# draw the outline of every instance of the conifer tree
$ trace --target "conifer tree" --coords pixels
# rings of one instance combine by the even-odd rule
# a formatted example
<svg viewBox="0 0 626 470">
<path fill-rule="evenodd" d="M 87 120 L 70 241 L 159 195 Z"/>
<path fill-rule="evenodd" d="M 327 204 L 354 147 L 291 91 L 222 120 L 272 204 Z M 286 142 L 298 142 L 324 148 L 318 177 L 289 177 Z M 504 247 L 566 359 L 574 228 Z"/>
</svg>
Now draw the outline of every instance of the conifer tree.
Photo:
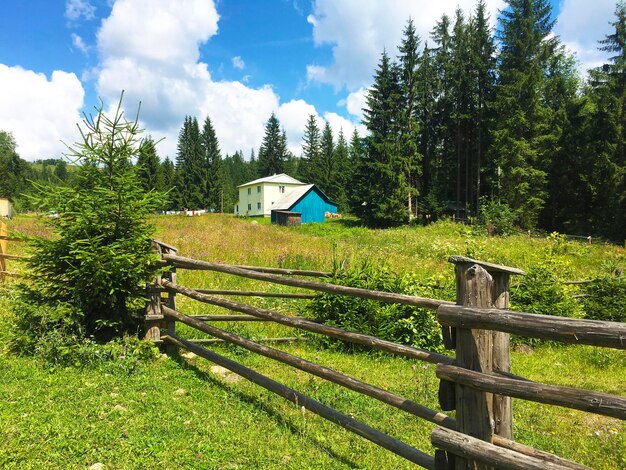
<svg viewBox="0 0 626 470">
<path fill-rule="evenodd" d="M 475 143 L 474 147 L 475 159 L 475 187 L 474 196 L 476 216 L 480 213 L 480 202 L 483 191 L 483 181 L 481 177 L 484 163 L 484 155 L 489 143 L 489 125 L 490 121 L 489 106 L 492 101 L 495 87 L 495 48 L 492 34 L 490 30 L 484 0 L 479 0 L 475 14 L 470 23 L 470 50 L 474 80 L 473 87 L 475 99 L 474 125 L 475 133 Z M 493 173 L 493 165 L 486 164 L 487 171 Z"/>
<path fill-rule="evenodd" d="M 187 116 L 179 134 L 178 151 L 176 161 L 176 173 L 177 203 L 179 208 L 190 209 L 197 209 L 203 206 L 202 188 L 203 174 L 203 153 L 198 122 L 195 117 Z"/>
<path fill-rule="evenodd" d="M 366 153 L 360 163 L 357 176 L 360 180 L 357 197 L 363 202 L 353 208 L 366 225 L 374 227 L 388 227 L 403 224 L 409 219 L 406 201 L 408 190 L 405 173 L 405 165 L 399 145 L 401 116 L 398 112 L 401 108 L 402 92 L 399 67 L 391 61 L 387 53 L 383 53 L 374 77 L 374 83 L 369 92 L 367 99 L 367 107 L 364 111 L 364 122 L 369 132 Z"/>
<path fill-rule="evenodd" d="M 218 140 L 210 118 L 207 116 L 204 123 L 201 136 L 201 140 L 203 153 L 203 167 L 204 171 L 202 184 L 203 190 L 203 207 L 215 211 L 221 210 L 221 202 L 223 194 L 223 181 L 221 163 L 221 157 Z"/>
<path fill-rule="evenodd" d="M 152 138 L 149 136 L 141 142 L 137 159 L 137 172 L 143 188 L 146 191 L 157 189 L 158 183 L 159 159 L 156 152 L 155 144 Z"/>
<path fill-rule="evenodd" d="M 276 174 L 283 173 L 288 153 L 286 138 L 284 132 L 281 132 L 280 125 L 278 118 L 272 113 L 266 124 L 264 138 L 259 152 L 258 161 L 258 170 L 261 177 L 269 176 Z"/>
<path fill-rule="evenodd" d="M 311 114 L 308 118 L 303 137 L 302 156 L 299 167 L 299 176 L 305 181 L 311 181 L 313 177 L 312 171 L 312 167 L 319 158 L 320 150 L 320 132 L 316 117 Z"/>
<path fill-rule="evenodd" d="M 553 53 L 558 39 L 550 37 L 554 23 L 551 17 L 551 7 L 548 0 L 507 0 L 508 7 L 501 12 L 499 37 L 501 44 L 499 76 L 494 107 L 497 117 L 493 132 L 493 152 L 502 176 L 498 182 L 502 198 L 516 211 L 521 225 L 526 228 L 532 228 L 536 226 L 540 212 L 546 203 L 547 164 L 542 139 L 548 131 L 549 109 L 542 103 L 541 92 L 548 60 Z"/>
<path fill-rule="evenodd" d="M 403 37 L 399 49 L 399 62 L 401 74 L 402 102 L 400 130 L 401 148 L 403 153 L 404 169 L 408 189 L 407 198 L 407 209 L 410 216 L 414 216 L 413 199 L 417 194 L 421 155 L 418 150 L 419 126 L 417 117 L 418 95 L 418 77 L 419 54 L 418 50 L 420 41 L 413 22 L 410 18 L 403 32 Z"/>
<path fill-rule="evenodd" d="M 347 187 L 350 176 L 349 148 L 342 129 L 340 129 L 338 136 L 334 154 L 335 165 L 335 169 L 332 180 L 332 187 L 330 196 L 333 201 L 337 203 L 339 212 L 347 211 L 348 205 Z"/>
</svg>

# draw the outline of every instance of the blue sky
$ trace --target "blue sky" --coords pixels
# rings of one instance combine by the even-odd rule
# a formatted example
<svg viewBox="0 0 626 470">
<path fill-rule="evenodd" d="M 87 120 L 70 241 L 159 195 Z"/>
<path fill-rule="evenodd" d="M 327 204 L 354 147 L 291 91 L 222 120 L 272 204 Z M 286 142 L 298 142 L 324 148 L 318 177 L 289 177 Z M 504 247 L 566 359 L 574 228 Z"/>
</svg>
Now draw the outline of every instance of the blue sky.
<svg viewBox="0 0 626 470">
<path fill-rule="evenodd" d="M 124 88 L 126 109 L 134 112 L 142 101 L 141 122 L 154 139 L 164 139 L 157 148 L 161 157 L 174 157 L 178 132 L 186 114 L 202 119 L 211 116 L 224 154 L 241 149 L 247 155 L 261 144 L 264 122 L 275 111 L 287 133 L 291 150 L 299 154 L 303 128 L 309 113 L 329 121 L 334 130 L 350 135 L 355 127 L 361 130 L 360 120 L 365 94 L 383 47 L 394 52 L 408 17 L 412 17 L 422 38 L 427 41 L 430 29 L 443 13 L 453 15 L 457 5 L 468 12 L 475 7 L 475 0 L 38 0 L 3 0 L 0 17 L 0 129 L 13 132 L 21 156 L 28 159 L 59 157 L 64 149 L 62 142 L 72 143 L 79 136 L 76 127 L 82 112 L 91 112 L 101 96 L 106 108 L 115 103 Z M 558 22 L 555 32 L 579 58 L 581 71 L 598 64 L 604 59 L 598 52 L 596 42 L 608 32 L 615 4 L 614 0 L 552 0 Z M 504 0 L 486 0 L 488 10 L 494 19 Z"/>
</svg>

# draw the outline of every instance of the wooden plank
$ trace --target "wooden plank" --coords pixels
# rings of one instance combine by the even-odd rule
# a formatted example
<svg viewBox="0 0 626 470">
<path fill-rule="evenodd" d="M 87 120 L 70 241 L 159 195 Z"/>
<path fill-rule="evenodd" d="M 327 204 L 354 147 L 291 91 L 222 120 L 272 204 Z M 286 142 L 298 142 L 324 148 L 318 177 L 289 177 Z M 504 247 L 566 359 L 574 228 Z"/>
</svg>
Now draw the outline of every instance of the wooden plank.
<svg viewBox="0 0 626 470">
<path fill-rule="evenodd" d="M 485 467 L 490 468 L 513 470 L 552 470 L 568 468 L 540 458 L 533 457 L 500 447 L 473 437 L 448 429 L 439 427 L 434 429 L 431 435 L 431 441 L 435 447 L 445 450 L 463 458 L 481 462 Z"/>
<path fill-rule="evenodd" d="M 507 439 L 513 439 L 513 418 L 511 397 L 494 394 L 493 399 L 494 434 L 499 435 Z M 510 334 L 496 331 L 492 331 L 492 370 L 506 374 L 510 373 L 511 368 L 510 349 Z M 510 295 L 509 291 L 510 279 L 510 273 L 498 271 L 490 272 L 493 278 L 492 295 L 492 306 L 501 309 L 508 309 Z"/>
<path fill-rule="evenodd" d="M 223 340 L 232 343 L 256 353 L 289 365 L 337 384 L 379 400 L 383 402 L 434 423 L 456 428 L 454 420 L 444 414 L 428 408 L 405 398 L 338 372 L 279 350 L 273 349 L 257 343 L 240 336 L 204 323 L 174 310 L 164 307 L 164 314 L 173 318 L 185 324 Z"/>
<path fill-rule="evenodd" d="M 311 300 L 316 298 L 316 294 L 289 293 L 267 292 L 249 291 L 229 290 L 207 289 L 193 289 L 199 292 L 212 295 L 221 295 L 244 296 L 251 296 L 269 298 L 282 298 L 303 299 L 307 299 Z"/>
<path fill-rule="evenodd" d="M 162 241 L 157 239 L 153 239 L 152 242 L 160 246 L 162 252 L 166 250 L 163 250 L 164 247 L 167 251 L 173 251 L 177 252 L 178 250 L 177 248 Z"/>
<path fill-rule="evenodd" d="M 301 393 L 214 352 L 174 335 L 165 337 L 166 342 L 171 343 L 178 347 L 186 349 L 231 371 L 264 388 L 294 403 L 298 406 L 318 415 L 410 461 L 425 468 L 434 470 L 434 458 L 412 447 L 405 443 L 348 416 Z"/>
<path fill-rule="evenodd" d="M 501 375 L 497 375 L 481 373 L 454 366 L 438 364 L 436 373 L 439 378 L 457 383 L 478 390 L 510 396 L 536 402 L 576 409 L 621 419 L 626 421 L 626 397 L 620 397 L 598 392 L 568 387 L 550 385 L 528 381 L 523 381 L 506 378 Z"/>
<path fill-rule="evenodd" d="M 467 264 L 472 265 L 476 264 L 480 266 L 490 273 L 497 272 L 502 272 L 510 274 L 519 275 L 525 275 L 524 271 L 519 269 L 496 264 L 482 261 L 458 255 L 454 255 L 449 257 L 448 261 L 455 264 Z"/>
<path fill-rule="evenodd" d="M 263 273 L 273 274 L 288 275 L 294 275 L 308 277 L 332 277 L 333 273 L 329 272 L 318 271 L 310 270 L 288 269 L 283 268 L 263 267 L 253 266 L 235 265 L 235 267 L 252 271 Z"/>
<path fill-rule="evenodd" d="M 310 320 L 285 315 L 272 311 L 225 299 L 210 296 L 196 292 L 191 289 L 175 284 L 163 279 L 161 282 L 163 286 L 175 290 L 181 294 L 202 302 L 222 307 L 230 310 L 263 318 L 279 323 L 312 332 L 321 334 L 354 343 L 361 344 L 377 349 L 397 354 L 403 356 L 437 364 L 437 363 L 452 364 L 456 362 L 453 358 L 441 354 L 388 341 L 368 335 L 349 331 L 341 328 L 316 323 Z"/>
<path fill-rule="evenodd" d="M 256 340 L 260 343 L 287 343 L 305 340 L 305 338 L 295 337 L 277 337 L 273 338 L 263 338 Z M 203 338 L 201 339 L 190 339 L 188 340 L 196 344 L 206 344 L 223 343 L 227 341 L 217 338 Z"/>
<path fill-rule="evenodd" d="M 438 321 L 445 325 L 467 328 L 486 329 L 515 334 L 522 336 L 554 340 L 567 343 L 583 344 L 621 349 L 626 349 L 626 323 L 570 318 L 535 314 L 496 309 L 481 309 L 459 306 L 443 305 L 438 309 L 437 316 Z"/>
<path fill-rule="evenodd" d="M 435 309 L 442 305 L 452 304 L 451 302 L 439 300 L 358 288 L 349 287 L 315 281 L 288 278 L 277 275 L 256 272 L 227 265 L 203 261 L 172 255 L 166 255 L 162 258 L 178 267 L 188 269 L 201 269 L 225 273 L 241 277 L 260 280 L 278 284 L 341 295 L 346 295 L 380 301 L 403 304 Z"/>
<path fill-rule="evenodd" d="M 209 322 L 237 321 L 246 321 L 265 322 L 270 321 L 267 319 L 259 318 L 255 316 L 245 315 L 226 314 L 224 315 L 190 315 L 191 317 L 200 321 Z"/>
<path fill-rule="evenodd" d="M 511 450 L 532 457 L 539 459 L 546 462 L 550 462 L 560 466 L 561 468 L 565 468 L 573 470 L 591 470 L 591 468 L 581 464 L 565 459 L 554 454 L 537 449 L 509 440 L 498 435 L 494 435 L 493 440 L 493 444 L 503 448 Z"/>
<path fill-rule="evenodd" d="M 31 258 L 29 256 L 17 255 L 2 253 L 0 253 L 0 259 L 15 260 L 27 260 Z"/>
</svg>

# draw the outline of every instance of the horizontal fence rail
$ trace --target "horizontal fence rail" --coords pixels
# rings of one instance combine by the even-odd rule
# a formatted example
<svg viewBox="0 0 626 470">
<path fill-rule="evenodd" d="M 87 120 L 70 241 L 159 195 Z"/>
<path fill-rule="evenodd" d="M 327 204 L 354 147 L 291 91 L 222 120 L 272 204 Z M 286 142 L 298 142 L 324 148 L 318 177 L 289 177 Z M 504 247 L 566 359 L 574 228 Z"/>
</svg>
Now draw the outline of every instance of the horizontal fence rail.
<svg viewBox="0 0 626 470">
<path fill-rule="evenodd" d="M 431 441 L 436 447 L 450 452 L 455 455 L 485 463 L 497 469 L 528 470 L 562 470 L 566 468 L 572 468 L 558 463 L 526 455 L 507 449 L 503 448 L 459 432 L 444 428 L 436 428 L 431 435 Z M 454 468 L 448 461 L 435 468 Z M 587 468 L 580 465 L 578 468 Z"/>
<path fill-rule="evenodd" d="M 247 291 L 229 290 L 207 289 L 196 289 L 195 290 L 201 293 L 213 295 L 217 295 L 248 296 L 271 298 L 281 298 L 302 299 L 306 299 L 310 300 L 315 298 L 316 294 L 292 293 L 269 292 Z"/>
<path fill-rule="evenodd" d="M 175 335 L 169 335 L 162 338 L 167 342 L 176 346 L 184 348 L 229 370 L 274 393 L 350 431 L 418 465 L 430 470 L 435 470 L 434 457 L 422 452 L 407 444 L 367 425 L 284 385 L 238 363 L 216 353 Z"/>
<path fill-rule="evenodd" d="M 567 343 L 583 344 L 621 349 L 626 349 L 626 323 L 569 318 L 518 312 L 499 309 L 484 309 L 450 305 L 440 306 L 437 312 L 437 319 L 442 325 L 465 328 L 497 331 L 516 334 L 527 337 L 554 340 Z"/>
<path fill-rule="evenodd" d="M 379 400 L 436 424 L 443 425 L 447 427 L 456 428 L 455 421 L 444 414 L 428 408 L 400 396 L 358 380 L 330 369 L 281 351 L 267 347 L 226 331 L 203 323 L 189 316 L 163 306 L 164 315 L 168 316 L 187 325 L 221 339 L 262 355 L 292 366 L 299 369 Z"/>
<path fill-rule="evenodd" d="M 485 374 L 454 366 L 439 364 L 436 370 L 436 374 L 438 378 L 464 385 L 475 389 L 536 402 L 571 408 L 626 420 L 626 398 L 611 395 L 592 391 L 568 387 L 556 386 L 528 381 L 516 380 L 496 375 Z"/>
<path fill-rule="evenodd" d="M 306 319 L 280 314 L 276 312 L 225 299 L 210 296 L 196 292 L 191 289 L 173 283 L 163 278 L 161 285 L 175 292 L 202 302 L 222 307 L 231 310 L 267 319 L 278 323 L 350 342 L 365 345 L 377 349 L 435 364 L 439 363 L 452 364 L 456 361 L 448 356 L 388 341 L 369 335 L 349 331 L 341 328 L 320 324 Z"/>
<path fill-rule="evenodd" d="M 385 292 L 359 288 L 355 288 L 320 282 L 282 277 L 278 275 L 256 272 L 228 265 L 197 260 L 176 255 L 166 254 L 162 258 L 178 268 L 189 269 L 200 269 L 218 272 L 284 285 L 303 288 L 333 294 L 346 295 L 380 301 L 436 309 L 442 305 L 451 305 L 454 303 L 446 301 Z"/>
</svg>

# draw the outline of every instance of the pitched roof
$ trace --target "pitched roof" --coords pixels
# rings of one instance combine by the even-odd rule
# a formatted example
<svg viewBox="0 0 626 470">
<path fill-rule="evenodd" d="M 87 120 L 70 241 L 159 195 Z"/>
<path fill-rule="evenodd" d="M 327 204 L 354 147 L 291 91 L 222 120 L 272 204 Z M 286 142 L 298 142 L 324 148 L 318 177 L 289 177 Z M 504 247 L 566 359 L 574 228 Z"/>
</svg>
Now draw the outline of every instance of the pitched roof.
<svg viewBox="0 0 626 470">
<path fill-rule="evenodd" d="M 282 197 L 272 205 L 271 210 L 288 210 L 315 186 L 313 184 L 309 184 L 294 188 L 285 193 L 283 197 Z"/>
<path fill-rule="evenodd" d="M 274 175 L 262 178 L 249 182 L 242 184 L 237 187 L 241 187 L 255 184 L 266 183 L 289 184 L 305 185 L 306 183 L 301 182 L 290 176 L 284 173 L 280 173 L 282 174 Z"/>
</svg>

